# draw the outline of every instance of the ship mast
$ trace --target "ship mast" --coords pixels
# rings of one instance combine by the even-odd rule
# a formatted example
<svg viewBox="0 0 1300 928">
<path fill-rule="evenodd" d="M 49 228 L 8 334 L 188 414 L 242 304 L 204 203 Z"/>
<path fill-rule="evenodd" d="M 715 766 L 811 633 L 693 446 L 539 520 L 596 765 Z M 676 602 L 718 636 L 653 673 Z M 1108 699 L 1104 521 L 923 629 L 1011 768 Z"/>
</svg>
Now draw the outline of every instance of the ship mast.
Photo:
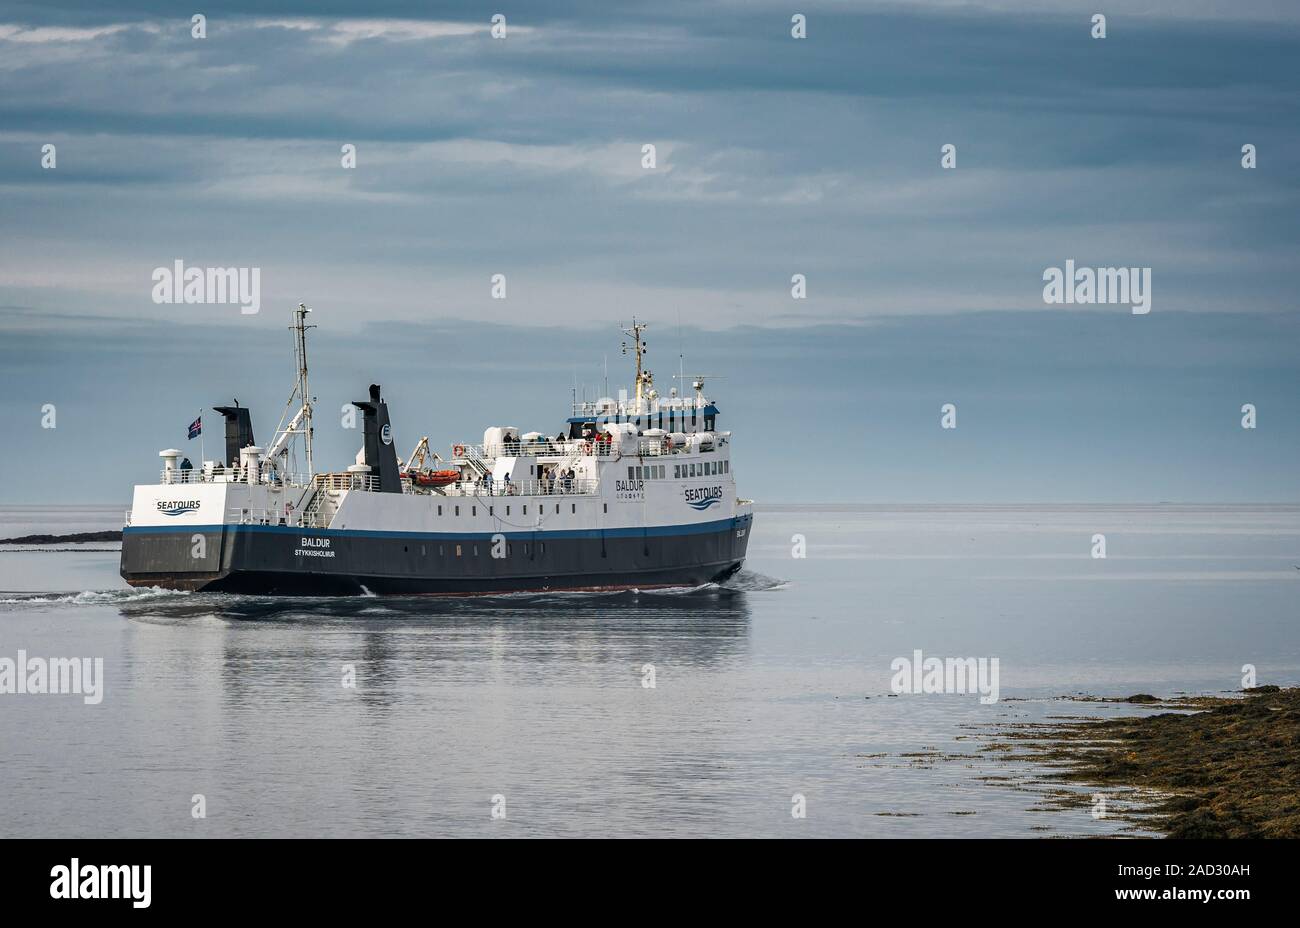
<svg viewBox="0 0 1300 928">
<path fill-rule="evenodd" d="M 301 302 L 294 313 L 295 353 L 298 381 L 296 389 L 301 402 L 301 419 L 298 429 L 304 436 L 304 450 L 308 477 L 314 476 L 313 450 L 312 405 L 309 387 L 306 348 L 306 329 L 316 327 L 306 325 L 305 320 L 311 309 Z"/>
<path fill-rule="evenodd" d="M 633 316 L 631 328 L 622 328 L 623 333 L 633 338 L 633 348 L 636 360 L 635 391 L 637 413 L 641 413 L 642 407 L 643 386 L 649 386 L 652 382 L 652 376 L 648 370 L 643 375 L 642 366 L 642 359 L 648 349 L 641 337 L 642 331 L 647 328 L 647 324 L 638 324 Z M 628 344 L 624 341 L 622 348 L 624 354 L 628 354 Z"/>
</svg>

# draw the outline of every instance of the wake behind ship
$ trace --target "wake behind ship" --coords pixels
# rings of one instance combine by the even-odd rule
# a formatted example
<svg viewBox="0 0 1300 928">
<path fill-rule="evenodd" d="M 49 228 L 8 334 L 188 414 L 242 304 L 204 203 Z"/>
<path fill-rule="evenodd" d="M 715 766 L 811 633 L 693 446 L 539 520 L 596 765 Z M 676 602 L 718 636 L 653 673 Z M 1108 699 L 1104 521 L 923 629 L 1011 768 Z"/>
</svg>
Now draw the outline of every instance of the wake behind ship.
<svg viewBox="0 0 1300 928">
<path fill-rule="evenodd" d="M 694 377 L 692 396 L 658 396 L 651 372 L 642 368 L 644 324 L 626 329 L 636 361 L 634 396 L 575 403 L 563 430 L 552 436 L 505 426 L 488 427 L 479 444 L 456 443 L 444 459 L 423 437 L 405 463 L 398 460 L 386 402 L 377 384 L 353 404 L 361 414 L 362 444 L 355 463 L 340 471 L 316 473 L 312 453 L 312 405 L 306 363 L 307 306 L 299 305 L 292 325 L 299 379 L 270 446 L 255 445 L 250 410 L 238 405 L 213 407 L 225 420 L 224 458 L 191 467 L 178 449 L 164 449 L 159 483 L 136 485 L 123 536 L 121 574 L 131 586 L 268 594 L 316 595 L 395 594 L 476 594 L 509 591 L 588 590 L 698 585 L 727 578 L 743 564 L 752 520 L 752 501 L 737 498 L 731 459 L 731 432 L 717 430 L 718 407 L 703 395 L 704 378 Z M 304 452 L 304 471 L 296 469 L 299 444 Z"/>
</svg>

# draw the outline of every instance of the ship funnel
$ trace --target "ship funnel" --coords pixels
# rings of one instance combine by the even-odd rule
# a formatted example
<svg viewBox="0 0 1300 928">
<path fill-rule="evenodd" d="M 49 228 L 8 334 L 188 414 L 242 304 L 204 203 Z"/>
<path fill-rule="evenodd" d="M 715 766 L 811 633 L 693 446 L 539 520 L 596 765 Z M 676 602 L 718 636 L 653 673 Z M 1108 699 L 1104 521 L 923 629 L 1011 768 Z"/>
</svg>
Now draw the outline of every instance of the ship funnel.
<svg viewBox="0 0 1300 928">
<path fill-rule="evenodd" d="M 369 399 L 365 401 L 355 401 L 351 404 L 363 410 L 364 463 L 369 466 L 371 475 L 378 478 L 378 491 L 383 492 L 402 492 L 400 475 L 387 407 L 381 398 L 381 387 L 373 383 L 369 389 Z"/>
<path fill-rule="evenodd" d="M 227 466 L 234 467 L 240 463 L 240 452 L 244 448 L 255 444 L 250 414 L 248 408 L 237 406 L 212 407 L 214 411 L 220 413 L 225 419 L 225 455 L 224 462 Z"/>
</svg>

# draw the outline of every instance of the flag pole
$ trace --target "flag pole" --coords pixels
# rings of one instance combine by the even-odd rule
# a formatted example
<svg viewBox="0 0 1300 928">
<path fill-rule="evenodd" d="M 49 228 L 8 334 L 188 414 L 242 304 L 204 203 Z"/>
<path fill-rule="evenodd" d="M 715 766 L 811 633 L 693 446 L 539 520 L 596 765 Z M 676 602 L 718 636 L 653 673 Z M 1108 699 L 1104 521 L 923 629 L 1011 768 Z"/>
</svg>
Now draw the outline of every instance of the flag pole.
<svg viewBox="0 0 1300 928">
<path fill-rule="evenodd" d="M 205 455 L 204 452 L 204 439 L 202 425 L 202 418 L 203 410 L 201 406 L 199 416 L 200 452 L 200 472 L 202 469 Z"/>
</svg>

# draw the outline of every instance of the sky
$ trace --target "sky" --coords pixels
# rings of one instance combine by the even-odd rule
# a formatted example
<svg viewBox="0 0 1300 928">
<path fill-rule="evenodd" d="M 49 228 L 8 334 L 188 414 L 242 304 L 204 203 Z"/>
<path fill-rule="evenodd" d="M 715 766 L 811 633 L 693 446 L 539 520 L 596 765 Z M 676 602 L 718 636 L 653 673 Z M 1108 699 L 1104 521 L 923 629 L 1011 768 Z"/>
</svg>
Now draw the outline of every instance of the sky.
<svg viewBox="0 0 1300 928">
<path fill-rule="evenodd" d="M 300 4 L 271 1 L 202 5 L 207 34 L 195 38 L 190 10 L 155 2 L 0 3 L 0 422 L 6 448 L 0 502 L 117 502 L 156 472 L 158 449 L 186 446 L 184 427 L 200 409 L 239 397 L 267 442 L 293 380 L 288 314 L 300 300 L 313 306 L 313 382 L 321 410 L 334 410 L 383 382 L 403 453 L 423 434 L 443 448 L 495 424 L 558 431 L 576 383 L 591 396 L 630 381 L 618 323 L 649 322 L 650 364 L 665 391 L 679 365 L 721 377 L 709 385 L 733 437 L 741 494 L 770 502 L 1300 502 L 1300 322 L 1295 285 L 1300 216 L 1300 3 L 1138 0 L 1108 9 L 1105 38 L 1092 38 L 1094 8 L 1074 2 L 746 3 L 440 3 Z M 1140 316 L 1121 304 L 1045 304 L 1043 272 L 1066 264 L 1151 268 L 1151 312 Z M 181 261 L 187 266 L 258 268 L 259 312 L 226 303 L 155 303 L 153 273 Z M 358 440 L 331 414 L 318 416 L 318 462 L 347 464 Z M 942 405 L 955 405 L 957 428 L 941 428 Z M 806 16 L 806 38 L 791 37 L 793 12 Z M 1241 428 L 1243 404 L 1257 408 L 1256 429 Z M 942 146 L 955 145 L 955 168 L 941 166 Z M 792 276 L 804 275 L 806 298 L 792 297 Z M 1255 146 L 1256 168 L 1242 168 L 1245 144 Z M 495 13 L 505 15 L 505 37 L 490 34 Z M 505 299 L 493 298 L 493 275 L 504 275 Z"/>
</svg>

